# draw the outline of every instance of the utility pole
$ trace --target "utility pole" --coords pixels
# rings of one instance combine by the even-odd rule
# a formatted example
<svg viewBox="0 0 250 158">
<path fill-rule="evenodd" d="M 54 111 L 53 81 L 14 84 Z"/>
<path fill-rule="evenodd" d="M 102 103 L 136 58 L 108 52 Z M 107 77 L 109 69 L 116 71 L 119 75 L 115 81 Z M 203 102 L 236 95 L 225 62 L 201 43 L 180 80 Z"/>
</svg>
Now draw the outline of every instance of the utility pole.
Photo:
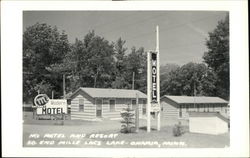
<svg viewBox="0 0 250 158">
<path fill-rule="evenodd" d="M 65 84 L 65 74 L 63 74 L 63 96 L 64 100 L 66 97 Z"/>
<path fill-rule="evenodd" d="M 132 81 L 132 88 L 134 91 L 134 82 L 135 72 L 133 72 Z"/>
<path fill-rule="evenodd" d="M 194 75 L 194 91 L 193 89 L 194 95 L 193 93 L 194 97 L 194 111 L 196 108 L 196 76 L 197 76 L 195 72 Z M 198 110 L 197 108 L 197 112 L 200 112 Z"/>
<path fill-rule="evenodd" d="M 196 83 L 194 79 L 194 110 L 196 107 Z M 198 109 L 197 110 L 198 112 Z"/>
<path fill-rule="evenodd" d="M 52 90 L 52 99 L 54 99 L 54 90 Z"/>
</svg>

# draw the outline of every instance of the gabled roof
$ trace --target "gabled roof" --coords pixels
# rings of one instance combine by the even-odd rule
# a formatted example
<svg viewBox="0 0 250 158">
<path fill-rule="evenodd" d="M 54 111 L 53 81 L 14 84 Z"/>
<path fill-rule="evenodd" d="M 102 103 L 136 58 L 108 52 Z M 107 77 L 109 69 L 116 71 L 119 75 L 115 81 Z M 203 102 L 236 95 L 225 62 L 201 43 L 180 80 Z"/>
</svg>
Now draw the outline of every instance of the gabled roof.
<svg viewBox="0 0 250 158">
<path fill-rule="evenodd" d="M 198 103 L 202 104 L 207 103 L 222 103 L 227 104 L 228 102 L 218 97 L 214 97 L 198 96 L 171 96 L 165 95 L 161 97 L 161 99 L 165 97 L 179 104 L 189 104 Z"/>
<path fill-rule="evenodd" d="M 137 90 L 120 89 L 100 88 L 86 88 L 80 87 L 72 94 L 71 94 L 70 98 L 76 94 L 77 92 L 82 91 L 88 94 L 90 97 L 95 98 L 136 98 L 136 93 L 137 93 L 139 98 L 145 98 L 146 100 L 147 96 L 145 94 Z"/>
</svg>

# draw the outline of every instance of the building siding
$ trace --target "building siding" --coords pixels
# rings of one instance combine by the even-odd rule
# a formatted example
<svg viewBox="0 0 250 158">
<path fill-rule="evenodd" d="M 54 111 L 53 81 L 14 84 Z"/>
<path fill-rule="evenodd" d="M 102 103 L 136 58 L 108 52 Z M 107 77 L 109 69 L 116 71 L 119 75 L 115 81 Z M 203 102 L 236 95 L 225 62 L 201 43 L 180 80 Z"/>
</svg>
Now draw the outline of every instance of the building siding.
<svg viewBox="0 0 250 158">
<path fill-rule="evenodd" d="M 75 96 L 71 101 L 71 119 L 74 120 L 78 119 L 82 119 L 86 120 L 93 119 L 96 117 L 96 112 L 94 102 L 94 100 L 90 97 L 85 94 L 83 93 L 85 92 L 79 92 L 79 93 L 75 95 Z M 79 108 L 79 99 L 83 99 L 84 105 L 84 111 L 80 111 Z"/>
<path fill-rule="evenodd" d="M 103 99 L 107 101 L 104 101 L 103 108 L 103 118 L 121 118 L 120 112 L 125 108 L 126 108 L 128 104 L 131 105 L 132 105 L 132 100 L 135 100 L 131 98 L 132 99 L 124 98 L 114 98 L 116 99 L 108 98 Z M 110 111 L 109 104 L 109 100 L 115 100 L 115 111 Z M 139 99 L 139 116 L 142 117 L 142 100 L 144 99 Z"/>
<path fill-rule="evenodd" d="M 172 101 L 166 98 L 163 98 L 161 101 L 162 112 L 161 114 L 163 119 L 174 119 L 178 118 L 179 114 L 178 105 Z"/>
<path fill-rule="evenodd" d="M 127 107 L 128 104 L 132 106 L 132 100 L 136 100 L 135 99 L 129 98 L 93 98 L 91 97 L 87 94 L 81 91 L 80 91 L 74 95 L 71 100 L 71 119 L 73 120 L 77 119 L 88 120 L 92 120 L 97 118 L 96 103 L 97 99 L 100 100 L 98 99 L 102 100 L 102 108 L 101 117 L 97 117 L 100 118 L 111 118 L 109 119 L 116 118 L 121 118 L 121 114 L 120 113 L 123 109 Z M 143 100 L 147 101 L 145 100 L 147 99 L 139 99 L 139 116 L 142 117 L 142 112 Z M 84 111 L 79 111 L 79 99 L 83 99 L 84 101 Z M 115 100 L 115 109 L 114 111 L 110 111 L 110 100 Z"/>
<path fill-rule="evenodd" d="M 215 103 L 195 104 L 179 104 L 165 97 L 161 98 L 162 116 L 163 119 L 188 119 L 189 117 L 188 111 L 203 112 L 218 112 L 222 115 L 226 117 L 228 117 L 228 115 L 227 104 L 223 103 L 218 103 L 220 104 Z M 182 117 L 180 117 L 180 110 L 182 114 Z"/>
</svg>

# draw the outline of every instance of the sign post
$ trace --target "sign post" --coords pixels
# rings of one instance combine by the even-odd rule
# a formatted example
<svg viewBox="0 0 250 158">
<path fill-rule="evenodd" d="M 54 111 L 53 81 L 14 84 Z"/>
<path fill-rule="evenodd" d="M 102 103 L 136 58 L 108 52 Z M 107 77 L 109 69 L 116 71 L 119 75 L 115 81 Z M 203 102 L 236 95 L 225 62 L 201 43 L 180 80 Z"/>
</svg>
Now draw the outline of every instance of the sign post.
<svg viewBox="0 0 250 158">
<path fill-rule="evenodd" d="M 159 132 L 160 128 L 160 109 L 161 111 L 160 104 L 160 81 L 159 76 L 160 78 L 160 73 L 159 68 L 160 70 L 159 57 L 159 37 L 158 32 L 159 34 L 158 27 L 157 25 L 156 30 L 157 34 L 156 39 L 156 51 L 153 52 L 153 51 L 148 52 L 147 57 L 147 132 L 150 132 L 151 128 L 151 117 L 150 112 L 155 112 L 155 113 L 157 116 L 157 129 Z"/>
<path fill-rule="evenodd" d="M 136 133 L 140 132 L 139 131 L 139 97 L 137 92 L 136 94 L 136 111 L 135 112 L 136 116 L 135 114 L 136 118 L 136 125 L 135 123 L 136 129 Z"/>
<path fill-rule="evenodd" d="M 157 24 L 156 31 L 156 44 L 157 60 L 157 96 L 158 96 L 157 100 L 158 104 L 158 108 L 159 108 L 157 112 L 157 130 L 160 131 L 160 114 L 161 110 L 160 101 L 160 60 L 159 55 L 160 57 L 159 46 L 159 27 Z"/>
<path fill-rule="evenodd" d="M 149 51 L 147 54 L 147 132 L 150 132 L 151 128 L 151 124 L 150 120 L 151 122 L 150 118 L 151 120 L 150 116 L 151 117 L 150 113 L 151 111 L 151 85 L 150 87 L 151 83 L 151 69 L 150 67 L 151 63 L 150 65 L 151 57 L 150 57 L 151 55 Z"/>
</svg>

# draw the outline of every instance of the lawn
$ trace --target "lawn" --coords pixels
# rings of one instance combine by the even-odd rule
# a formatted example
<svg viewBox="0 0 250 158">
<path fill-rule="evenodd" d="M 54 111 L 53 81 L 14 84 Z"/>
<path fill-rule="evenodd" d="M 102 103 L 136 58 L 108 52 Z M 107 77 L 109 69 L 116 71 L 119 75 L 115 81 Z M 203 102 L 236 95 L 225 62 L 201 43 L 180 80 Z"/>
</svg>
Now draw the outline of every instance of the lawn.
<svg viewBox="0 0 250 158">
<path fill-rule="evenodd" d="M 174 137 L 172 132 L 173 124 L 178 122 L 170 121 L 162 121 L 160 131 L 155 130 L 155 126 L 156 122 L 152 119 L 152 129 L 149 134 L 146 130 L 146 120 L 141 118 L 140 123 L 140 129 L 138 133 L 132 133 L 126 134 L 120 133 L 120 129 L 121 125 L 119 120 L 91 121 L 77 121 L 67 120 L 63 121 L 57 120 L 42 120 L 24 119 L 23 130 L 23 146 L 26 147 L 81 147 L 124 148 L 172 148 L 221 148 L 229 146 L 229 133 L 224 134 L 220 135 L 211 135 L 192 133 L 188 132 L 188 122 L 183 122 L 182 124 L 186 132 L 182 136 Z"/>
</svg>

